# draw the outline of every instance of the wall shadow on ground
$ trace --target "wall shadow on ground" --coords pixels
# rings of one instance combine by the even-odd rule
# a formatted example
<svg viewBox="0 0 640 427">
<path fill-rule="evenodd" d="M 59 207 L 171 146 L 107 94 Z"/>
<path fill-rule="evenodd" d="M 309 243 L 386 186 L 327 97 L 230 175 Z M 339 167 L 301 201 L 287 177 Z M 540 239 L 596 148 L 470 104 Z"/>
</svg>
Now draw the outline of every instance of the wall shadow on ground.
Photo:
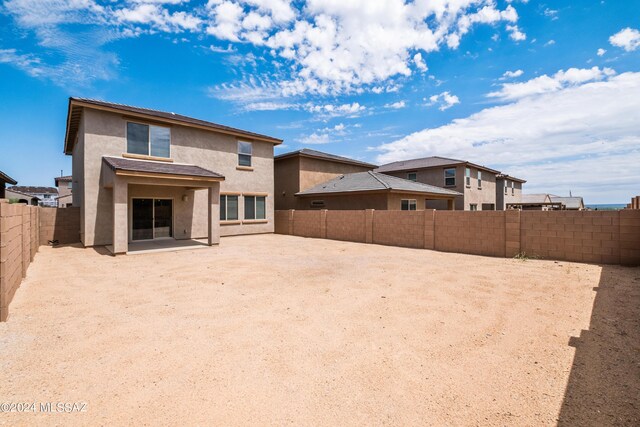
<svg viewBox="0 0 640 427">
<path fill-rule="evenodd" d="M 558 426 L 602 426 L 609 425 L 636 426 L 640 425 L 640 268 L 631 268 L 603 265 L 594 303 L 589 329 L 582 331 L 579 337 L 572 337 L 569 343 L 576 351 L 558 421 Z"/>
</svg>

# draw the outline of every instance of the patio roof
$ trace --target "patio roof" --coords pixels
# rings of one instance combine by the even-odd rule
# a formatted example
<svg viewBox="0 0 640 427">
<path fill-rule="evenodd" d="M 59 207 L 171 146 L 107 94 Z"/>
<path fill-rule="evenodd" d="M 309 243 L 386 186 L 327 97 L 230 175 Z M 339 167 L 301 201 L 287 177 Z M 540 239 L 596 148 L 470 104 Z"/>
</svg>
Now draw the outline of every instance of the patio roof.
<svg viewBox="0 0 640 427">
<path fill-rule="evenodd" d="M 167 178 L 188 179 L 204 181 L 222 181 L 226 178 L 222 175 L 195 165 L 187 164 L 180 164 L 154 161 L 138 160 L 103 156 L 103 162 L 118 175 L 141 176 L 155 178 Z"/>
</svg>

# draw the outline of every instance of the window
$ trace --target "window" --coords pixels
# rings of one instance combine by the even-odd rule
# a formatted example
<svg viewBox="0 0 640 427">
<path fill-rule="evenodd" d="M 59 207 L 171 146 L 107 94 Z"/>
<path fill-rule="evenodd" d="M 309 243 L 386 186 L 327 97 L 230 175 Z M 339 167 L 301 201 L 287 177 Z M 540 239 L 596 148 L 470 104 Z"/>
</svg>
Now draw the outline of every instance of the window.
<svg viewBox="0 0 640 427">
<path fill-rule="evenodd" d="M 415 172 L 411 172 L 407 174 L 407 179 L 411 181 L 417 181 L 417 173 Z"/>
<path fill-rule="evenodd" d="M 71 181 L 67 183 L 67 187 L 68 189 L 72 189 L 73 185 L 73 184 Z"/>
<path fill-rule="evenodd" d="M 244 198 L 245 210 L 244 220 L 266 219 L 266 196 L 245 196 Z"/>
<path fill-rule="evenodd" d="M 505 180 L 504 191 L 504 193 L 506 196 L 508 192 L 509 182 L 508 180 Z"/>
<path fill-rule="evenodd" d="M 251 167 L 252 163 L 252 145 L 250 142 L 238 141 L 238 165 L 240 166 Z"/>
<path fill-rule="evenodd" d="M 470 204 L 470 209 L 471 211 L 475 211 L 479 210 L 477 208 L 477 204 Z"/>
<path fill-rule="evenodd" d="M 414 200 L 403 199 L 402 201 L 401 199 L 401 210 L 406 211 L 415 211 L 417 208 L 417 202 L 418 201 Z"/>
<path fill-rule="evenodd" d="M 170 154 L 170 128 L 136 123 L 127 122 L 127 153 L 169 158 Z"/>
<path fill-rule="evenodd" d="M 481 189 L 482 187 L 482 176 L 481 171 L 478 171 L 477 173 L 478 185 L 478 189 Z"/>
<path fill-rule="evenodd" d="M 515 193 L 515 182 L 513 181 L 511 181 L 511 190 L 513 196 Z"/>
<path fill-rule="evenodd" d="M 470 187 L 471 185 L 471 170 L 470 168 L 466 168 L 465 171 L 465 181 L 466 187 Z"/>
<path fill-rule="evenodd" d="M 444 180 L 445 186 L 455 186 L 456 184 L 456 169 L 454 168 L 446 168 L 448 169 L 444 169 Z"/>
<path fill-rule="evenodd" d="M 324 200 L 313 200 L 312 202 L 311 200 L 310 207 L 313 208 L 317 208 L 315 209 L 323 208 L 325 207 L 325 203 Z"/>
<path fill-rule="evenodd" d="M 223 221 L 238 220 L 238 195 L 220 195 L 220 220 Z"/>
</svg>

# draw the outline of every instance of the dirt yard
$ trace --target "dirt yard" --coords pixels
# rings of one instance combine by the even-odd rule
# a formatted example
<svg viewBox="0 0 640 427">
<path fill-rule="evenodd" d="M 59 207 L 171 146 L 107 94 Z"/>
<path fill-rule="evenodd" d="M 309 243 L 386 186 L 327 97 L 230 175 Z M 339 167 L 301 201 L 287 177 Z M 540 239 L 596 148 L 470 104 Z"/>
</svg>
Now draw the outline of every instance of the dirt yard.
<svg viewBox="0 0 640 427">
<path fill-rule="evenodd" d="M 116 257 L 91 249 L 42 247 L 10 308 L 9 322 L 0 324 L 0 402 L 36 402 L 36 413 L 0 413 L 0 424 L 167 425 L 631 425 L 640 423 L 640 269 L 549 261 L 501 259 L 275 235 L 223 238 L 219 248 Z M 84 413 L 40 413 L 41 402 L 85 403 Z"/>
</svg>

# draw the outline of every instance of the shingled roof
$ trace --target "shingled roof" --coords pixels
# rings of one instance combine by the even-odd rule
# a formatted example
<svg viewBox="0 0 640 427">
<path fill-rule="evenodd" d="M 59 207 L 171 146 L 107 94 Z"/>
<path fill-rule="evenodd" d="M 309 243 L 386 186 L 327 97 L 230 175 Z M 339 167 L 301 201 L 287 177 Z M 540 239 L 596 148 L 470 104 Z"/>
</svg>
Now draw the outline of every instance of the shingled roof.
<svg viewBox="0 0 640 427">
<path fill-rule="evenodd" d="M 114 157 L 103 156 L 103 161 L 112 171 L 123 171 L 167 175 L 174 175 L 187 176 L 197 178 L 215 179 L 224 180 L 224 176 L 215 172 L 203 168 L 195 165 L 170 163 L 142 160 L 136 160 Z"/>
<path fill-rule="evenodd" d="M 339 193 L 363 192 L 376 191 L 392 191 L 418 193 L 445 196 L 459 196 L 463 194 L 451 190 L 416 182 L 371 171 L 363 172 L 342 175 L 338 177 L 296 194 L 300 196 L 311 195 Z"/>
<path fill-rule="evenodd" d="M 276 161 L 296 156 L 301 156 L 315 158 L 323 160 L 333 161 L 361 166 L 366 167 L 373 169 L 377 167 L 376 165 L 345 157 L 323 152 L 311 149 L 305 148 L 299 150 L 278 155 L 274 157 L 275 162 Z"/>
<path fill-rule="evenodd" d="M 93 99 L 70 97 L 69 102 L 66 133 L 64 150 L 65 154 L 71 154 L 78 130 L 83 108 L 92 108 L 114 112 L 127 113 L 133 116 L 150 118 L 159 121 L 201 128 L 255 140 L 259 140 L 272 143 L 276 145 L 283 143 L 281 139 L 276 138 L 215 123 L 178 114 L 172 112 L 168 112 L 103 101 Z"/>
</svg>

